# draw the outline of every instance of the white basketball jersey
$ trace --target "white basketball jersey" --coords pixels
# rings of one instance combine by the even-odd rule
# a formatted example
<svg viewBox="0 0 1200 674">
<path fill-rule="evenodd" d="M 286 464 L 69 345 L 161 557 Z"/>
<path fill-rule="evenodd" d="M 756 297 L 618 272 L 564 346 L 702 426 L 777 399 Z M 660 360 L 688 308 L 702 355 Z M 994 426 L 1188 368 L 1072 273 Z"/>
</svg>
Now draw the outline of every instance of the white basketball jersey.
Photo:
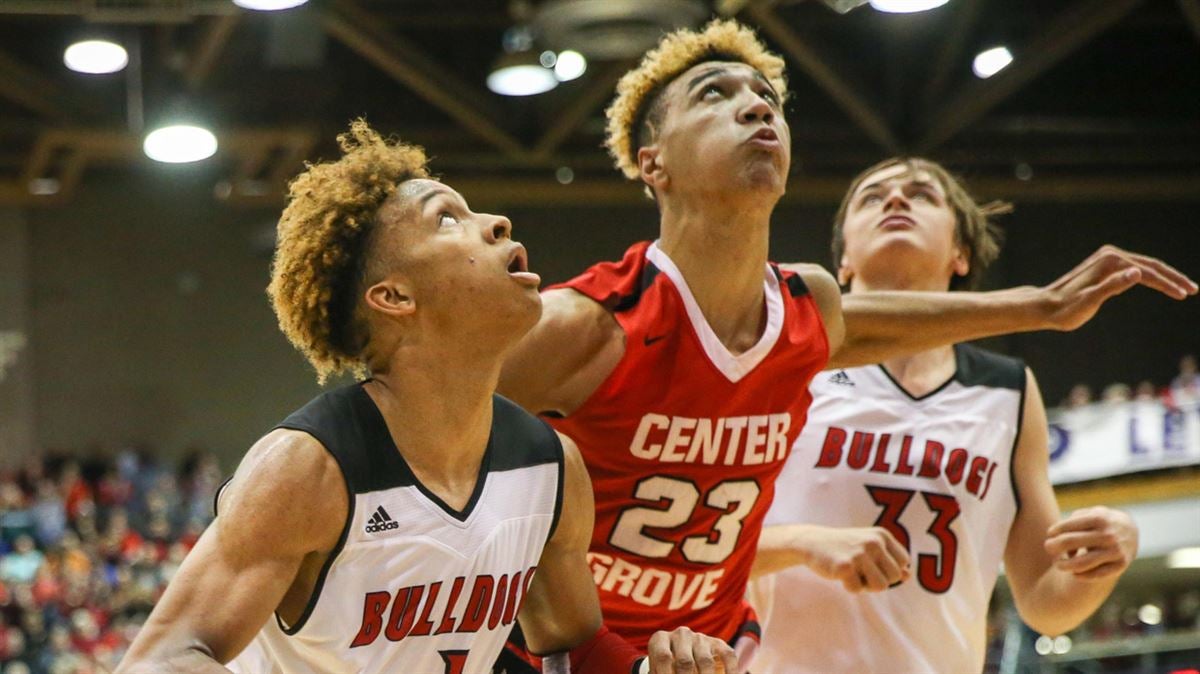
<svg viewBox="0 0 1200 674">
<path fill-rule="evenodd" d="M 822 373 L 811 383 L 813 402 L 806 425 L 784 467 L 766 525 L 809 523 L 835 527 L 884 526 L 910 551 L 913 575 L 909 580 L 884 592 L 852 594 L 839 582 L 821 578 L 806 567 L 795 567 L 755 580 L 749 592 L 763 622 L 762 648 L 751 669 L 757 674 L 860 672 L 981 672 L 985 659 L 987 609 L 1018 503 L 1010 466 L 1021 423 L 1026 371 L 1021 362 L 966 345 L 955 346 L 957 371 L 951 381 L 921 398 L 911 397 L 879 365 Z"/>
<path fill-rule="evenodd" d="M 561 508 L 562 448 L 550 427 L 496 395 L 492 432 L 474 493 L 462 511 L 455 511 L 421 485 L 395 447 L 382 416 L 360 384 L 323 394 L 279 426 L 304 431 L 319 439 L 340 464 L 352 504 L 341 542 L 324 567 L 308 606 L 295 625 L 286 625 L 277 617 L 266 624 L 249 647 L 228 666 L 238 674 L 489 674 L 507 638 Z"/>
</svg>

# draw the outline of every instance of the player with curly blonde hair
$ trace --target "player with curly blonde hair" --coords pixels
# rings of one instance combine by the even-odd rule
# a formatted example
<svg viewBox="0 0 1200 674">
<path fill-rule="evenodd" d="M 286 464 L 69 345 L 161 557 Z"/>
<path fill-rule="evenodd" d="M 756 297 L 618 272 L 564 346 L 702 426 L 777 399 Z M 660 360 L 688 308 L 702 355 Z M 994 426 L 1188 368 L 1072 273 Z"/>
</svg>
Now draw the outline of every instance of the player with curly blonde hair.
<svg viewBox="0 0 1200 674">
<path fill-rule="evenodd" d="M 574 443 L 494 392 L 504 356 L 540 316 L 539 277 L 527 270 L 525 249 L 512 239 L 509 219 L 472 211 L 460 194 L 429 176 L 422 148 L 384 138 L 359 119 L 340 137 L 341 159 L 312 165 L 292 183 L 280 224 L 269 294 L 284 333 L 309 360 L 321 381 L 344 371 L 370 377 L 326 392 L 286 418 L 253 446 L 217 497 L 218 516 L 193 549 L 117 670 L 130 673 L 227 672 L 258 674 L 422 672 L 448 674 L 489 671 L 516 620 L 553 671 L 599 674 L 635 669 L 646 656 L 603 627 L 597 594 L 585 556 L 593 524 L 593 498 L 585 468 Z M 733 650 L 721 641 L 682 629 L 660 635 L 649 651 L 655 674 L 672 674 L 699 652 L 734 671 Z"/>
<path fill-rule="evenodd" d="M 737 644 L 744 663 L 753 649 L 759 627 L 744 598 L 759 535 L 782 463 L 805 422 L 809 401 L 806 384 L 823 368 L 877 362 L 889 357 L 1003 332 L 1077 328 L 1108 298 L 1140 281 L 1179 299 L 1196 291 L 1190 280 L 1159 262 L 1107 247 L 1050 286 L 986 293 L 861 293 L 842 301 L 836 280 L 818 264 L 783 268 L 768 263 L 770 216 L 785 190 L 791 163 L 791 138 L 783 107 L 787 96 L 783 60 L 770 53 L 750 28 L 721 19 L 702 28 L 669 33 L 620 81 L 608 113 L 607 145 L 622 173 L 643 184 L 660 211 L 660 238 L 632 246 L 620 262 L 599 264 L 572 280 L 543 292 L 544 315 L 504 364 L 499 390 L 529 410 L 549 414 L 554 427 L 577 442 L 596 492 L 596 523 L 589 554 L 607 624 L 637 645 L 648 644 L 657 625 L 687 625 Z"/>
</svg>

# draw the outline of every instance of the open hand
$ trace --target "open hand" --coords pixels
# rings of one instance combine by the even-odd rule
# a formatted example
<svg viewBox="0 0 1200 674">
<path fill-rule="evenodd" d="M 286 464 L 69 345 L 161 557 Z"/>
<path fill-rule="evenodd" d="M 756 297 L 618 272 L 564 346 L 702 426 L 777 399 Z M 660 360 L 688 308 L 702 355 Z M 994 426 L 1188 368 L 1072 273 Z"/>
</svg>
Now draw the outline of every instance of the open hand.
<svg viewBox="0 0 1200 674">
<path fill-rule="evenodd" d="M 651 674 L 740 674 L 733 648 L 721 640 L 705 635 L 697 633 L 686 627 L 680 627 L 670 632 L 660 630 L 652 635 L 648 643 L 648 671 L 643 664 L 643 671 L 647 671 Z"/>
<path fill-rule="evenodd" d="M 1054 559 L 1055 567 L 1085 580 L 1105 579 L 1122 573 L 1136 556 L 1138 544 L 1138 529 L 1127 513 L 1100 506 L 1080 510 L 1050 527 L 1044 545 L 1045 549 Z"/>
<path fill-rule="evenodd" d="M 1067 331 L 1076 329 L 1091 319 L 1104 302 L 1138 284 L 1152 288 L 1175 299 L 1181 300 L 1197 293 L 1197 284 L 1182 273 L 1158 259 L 1130 252 L 1111 245 L 1104 245 L 1075 268 L 1043 289 L 1049 300 L 1048 328 Z"/>
</svg>

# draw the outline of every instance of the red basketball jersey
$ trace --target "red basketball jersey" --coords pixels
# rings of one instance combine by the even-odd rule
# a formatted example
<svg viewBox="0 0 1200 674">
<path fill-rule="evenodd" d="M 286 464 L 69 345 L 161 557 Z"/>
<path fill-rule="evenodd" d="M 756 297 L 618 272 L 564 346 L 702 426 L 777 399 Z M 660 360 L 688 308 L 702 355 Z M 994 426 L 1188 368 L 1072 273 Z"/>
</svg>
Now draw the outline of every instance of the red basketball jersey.
<svg viewBox="0 0 1200 674">
<path fill-rule="evenodd" d="M 596 500 L 596 521 L 589 557 L 608 626 L 642 649 L 654 631 L 682 626 L 730 641 L 743 632 L 758 633 L 744 596 L 763 520 L 774 494 L 774 482 L 804 422 L 811 399 L 807 385 L 828 361 L 828 343 L 817 305 L 799 276 L 769 265 L 764 269 L 766 327 L 758 343 L 740 355 L 732 355 L 714 335 L 675 264 L 655 245 L 643 242 L 632 247 L 619 263 L 602 263 L 559 287 L 572 288 L 607 307 L 625 332 L 625 354 L 615 369 L 583 405 L 566 418 L 549 420 L 558 430 L 576 440 L 590 472 Z"/>
</svg>

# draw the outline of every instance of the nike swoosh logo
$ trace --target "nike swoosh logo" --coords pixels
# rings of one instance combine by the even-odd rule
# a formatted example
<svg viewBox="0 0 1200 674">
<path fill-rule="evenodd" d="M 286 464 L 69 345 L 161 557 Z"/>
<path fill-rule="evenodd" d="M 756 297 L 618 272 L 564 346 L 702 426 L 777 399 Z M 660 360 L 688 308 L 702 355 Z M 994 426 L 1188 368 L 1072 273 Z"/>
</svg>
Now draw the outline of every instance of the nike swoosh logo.
<svg viewBox="0 0 1200 674">
<path fill-rule="evenodd" d="M 660 335 L 655 337 L 650 337 L 648 336 L 644 337 L 644 346 L 650 346 L 659 341 L 665 338 L 668 335 Z"/>
</svg>

